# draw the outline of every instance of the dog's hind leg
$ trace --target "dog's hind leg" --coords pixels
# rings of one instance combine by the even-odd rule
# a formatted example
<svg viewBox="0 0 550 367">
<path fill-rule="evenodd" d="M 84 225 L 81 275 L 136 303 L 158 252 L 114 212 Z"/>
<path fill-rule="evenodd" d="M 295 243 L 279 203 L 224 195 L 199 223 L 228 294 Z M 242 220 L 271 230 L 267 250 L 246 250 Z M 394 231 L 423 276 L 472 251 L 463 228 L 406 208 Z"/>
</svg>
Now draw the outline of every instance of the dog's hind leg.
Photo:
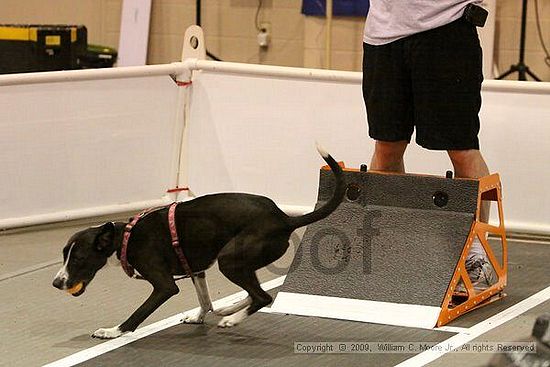
<svg viewBox="0 0 550 367">
<path fill-rule="evenodd" d="M 218 326 L 223 327 L 230 327 L 238 324 L 246 318 L 272 302 L 272 297 L 262 289 L 255 273 L 256 270 L 269 264 L 282 256 L 288 247 L 288 238 L 271 236 L 250 236 L 245 235 L 237 237 L 225 246 L 220 253 L 218 257 L 218 262 L 220 270 L 228 279 L 248 292 L 248 298 L 234 305 L 220 311 L 237 311 L 225 317 L 219 322 Z"/>
<path fill-rule="evenodd" d="M 234 304 L 214 310 L 213 313 L 218 316 L 227 316 L 235 313 L 243 309 L 252 304 L 252 298 L 248 296 L 244 299 L 241 300 Z"/>
<path fill-rule="evenodd" d="M 231 281 L 240 286 L 248 292 L 249 296 L 245 300 L 241 301 L 237 311 L 227 316 L 223 317 L 221 321 L 218 324 L 219 327 L 231 327 L 240 323 L 249 316 L 268 304 L 272 302 L 272 297 L 262 289 L 254 272 L 245 275 L 243 274 L 236 275 L 222 271 Z"/>
<path fill-rule="evenodd" d="M 208 290 L 207 283 L 205 277 L 205 272 L 202 272 L 195 275 L 193 282 L 197 295 L 200 306 L 199 310 L 193 314 L 185 315 L 182 321 L 184 323 L 196 324 L 204 322 L 204 317 L 208 312 L 213 310 L 211 301 Z"/>
</svg>

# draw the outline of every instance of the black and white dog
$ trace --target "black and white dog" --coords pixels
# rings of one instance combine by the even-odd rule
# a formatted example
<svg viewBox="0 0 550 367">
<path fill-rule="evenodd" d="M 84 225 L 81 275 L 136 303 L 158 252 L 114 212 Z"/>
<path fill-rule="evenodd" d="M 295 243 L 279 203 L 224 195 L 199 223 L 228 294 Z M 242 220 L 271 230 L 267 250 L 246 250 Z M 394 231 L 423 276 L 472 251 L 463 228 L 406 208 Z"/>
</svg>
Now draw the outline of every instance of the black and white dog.
<svg viewBox="0 0 550 367">
<path fill-rule="evenodd" d="M 333 158 L 320 147 L 319 152 L 335 174 L 336 183 L 334 195 L 324 206 L 303 216 L 289 217 L 278 208 L 271 199 L 261 196 L 237 193 L 226 193 L 203 196 L 178 205 L 175 214 L 175 221 L 182 249 L 194 274 L 193 279 L 200 305 L 200 311 L 195 315 L 187 317 L 182 321 L 189 323 L 202 323 L 206 312 L 213 311 L 204 273 L 217 259 L 220 271 L 231 281 L 249 293 L 247 298 L 231 306 L 216 310 L 215 314 L 224 316 L 217 326 L 228 327 L 236 325 L 272 301 L 272 297 L 261 288 L 255 272 L 280 258 L 287 250 L 291 233 L 296 229 L 325 218 L 336 209 L 344 197 L 346 189 L 342 175 L 342 170 Z M 112 328 L 102 328 L 94 332 L 92 336 L 100 338 L 115 338 L 126 332 L 132 331 L 163 303 L 179 292 L 173 276 L 186 274 L 172 247 L 166 208 L 147 214 L 134 226 L 127 248 L 128 261 L 153 287 L 152 294 L 125 322 Z M 52 283 L 56 288 L 67 291 L 74 296 L 80 296 L 94 277 L 97 271 L 105 265 L 109 257 L 115 253 L 120 258 L 121 244 L 126 223 L 110 222 L 101 226 L 89 228 L 73 235 L 63 250 L 64 263 Z"/>
</svg>

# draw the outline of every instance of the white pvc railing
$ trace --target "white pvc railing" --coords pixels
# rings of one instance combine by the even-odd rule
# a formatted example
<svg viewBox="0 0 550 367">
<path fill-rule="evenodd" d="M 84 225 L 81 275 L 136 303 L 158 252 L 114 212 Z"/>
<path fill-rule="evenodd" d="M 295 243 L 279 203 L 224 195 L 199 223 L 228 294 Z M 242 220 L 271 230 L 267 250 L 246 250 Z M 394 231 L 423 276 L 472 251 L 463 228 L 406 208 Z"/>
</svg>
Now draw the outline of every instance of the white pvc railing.
<svg viewBox="0 0 550 367">
<path fill-rule="evenodd" d="M 262 76 L 273 78 L 286 78 L 306 80 L 362 84 L 362 73 L 357 72 L 317 69 L 250 64 L 191 59 L 187 59 L 182 62 L 176 62 L 168 64 L 128 67 L 61 71 L 16 74 L 0 75 L 0 86 L 49 83 L 90 80 L 117 79 L 164 75 L 176 77 L 180 76 L 179 80 L 189 78 L 192 71 L 201 70 L 221 73 Z M 515 92 L 526 93 L 550 93 L 550 83 L 530 82 L 520 82 L 508 80 L 484 80 L 482 87 L 483 91 Z"/>
<path fill-rule="evenodd" d="M 183 119 L 180 112 L 183 102 L 178 96 L 181 90 L 165 72 L 174 72 L 175 68 L 169 67 L 135 70 L 92 71 L 43 73 L 2 76 L 0 84 L 0 145 L 2 149 L 0 164 L 3 173 L 0 177 L 0 229 L 18 227 L 140 210 L 146 207 L 170 203 L 175 197 L 166 191 L 176 187 L 179 167 L 179 155 L 182 144 Z M 104 79 L 93 79 L 100 74 Z"/>
<path fill-rule="evenodd" d="M 210 75 L 254 77 L 261 79 L 288 81 L 294 83 L 307 82 L 328 83 L 336 95 L 346 85 L 360 87 L 362 76 L 360 72 L 349 72 L 210 61 L 192 58 L 170 64 L 133 67 L 6 75 L 0 76 L 0 87 L 17 87 L 17 86 L 105 80 L 120 80 L 158 76 L 169 76 L 179 81 L 191 81 L 193 71 L 202 71 Z M 525 188 L 525 192 L 521 192 L 521 187 L 514 187 L 514 183 L 520 182 L 521 177 L 514 177 L 514 171 L 506 172 L 504 193 L 508 200 L 509 207 L 505 209 L 505 215 L 510 210 L 512 229 L 542 233 L 550 233 L 550 219 L 543 216 L 536 218 L 514 218 L 515 208 L 525 204 L 544 203 L 550 201 L 545 190 L 540 190 L 538 186 L 550 181 L 550 177 L 542 167 L 533 167 L 531 180 L 533 185 Z M 5 228 L 100 215 L 129 210 L 135 210 L 157 201 L 143 201 L 137 200 L 135 202 L 101 205 L 58 212 L 12 218 L 0 218 L 0 228 Z M 487 99 L 492 104 L 485 106 L 486 114 L 498 114 L 499 111 L 490 110 L 493 102 L 508 94 L 516 96 L 536 95 L 537 100 L 549 101 L 545 96 L 550 96 L 550 83 L 543 83 L 487 80 L 483 83 L 484 103 Z M 204 144 L 208 146 L 209 142 L 187 140 L 187 131 L 182 128 L 175 128 L 184 138 L 179 137 L 180 151 L 174 153 L 184 159 L 180 162 L 179 172 L 171 172 L 170 176 L 179 177 L 178 181 L 174 183 L 184 187 L 187 182 L 189 172 L 202 175 L 212 175 L 201 181 L 216 182 L 216 172 L 198 169 L 189 169 L 188 165 L 201 164 L 194 162 L 185 162 L 190 144 Z M 174 106 L 176 118 L 182 124 L 186 120 L 186 125 L 215 123 L 214 124 L 230 125 L 241 116 L 232 117 L 219 111 L 224 121 L 208 121 L 204 116 L 196 115 L 185 94 L 190 92 L 196 98 L 192 88 L 188 88 L 179 94 L 179 102 Z M 533 110 L 526 119 L 532 122 L 526 128 L 536 128 L 540 156 L 550 157 L 550 149 L 544 143 L 540 144 L 546 131 L 550 134 L 550 114 L 547 106 L 538 106 L 540 111 Z M 503 126 L 490 125 L 489 129 L 503 129 L 503 136 L 516 137 L 515 145 L 508 148 L 515 150 L 520 157 L 523 152 L 528 151 L 524 164 L 528 164 L 538 153 L 528 139 L 521 139 L 518 131 L 513 131 L 514 121 L 507 125 L 504 119 Z M 267 106 L 255 106 L 253 101 L 236 97 L 234 84 L 231 89 L 216 92 L 231 97 L 242 111 L 257 108 L 272 108 L 272 118 L 277 119 L 279 115 L 276 99 L 270 100 Z M 294 212 L 302 212 L 310 208 L 312 203 L 292 200 L 284 201 L 284 193 L 278 203 Z M 507 161 L 499 162 L 499 157 L 507 147 L 500 146 L 492 152 L 489 145 L 489 165 L 506 168 Z M 320 124 L 319 127 L 336 134 L 346 127 L 346 110 L 341 110 L 342 121 L 332 121 L 333 126 Z M 369 158 L 368 150 L 358 146 L 364 161 Z M 289 130 L 288 122 L 295 125 L 296 121 L 280 121 L 281 126 Z M 264 170 L 263 162 L 258 162 L 258 167 L 248 167 L 248 169 Z M 220 136 L 220 144 L 226 139 L 233 141 L 234 136 Z M 418 157 L 425 157 L 422 152 L 420 155 L 413 154 L 413 168 Z M 358 118 L 351 122 L 356 125 L 365 123 Z M 357 108 L 359 102 L 355 99 L 350 108 Z M 170 196 L 157 200 L 163 202 L 170 201 Z M 308 99 L 302 94 L 303 102 L 307 105 Z M 519 119 L 517 127 L 526 122 Z M 201 86 L 207 89 L 211 87 L 207 83 Z M 517 166 L 522 163 L 513 162 L 512 166 Z M 263 193 L 260 185 L 256 191 Z M 224 185 L 220 184 L 219 189 L 226 189 Z M 242 152 L 243 156 L 253 152 Z M 365 135 L 359 138 L 369 140 Z M 215 110 L 219 106 L 209 106 Z M 239 189 L 238 185 L 230 189 Z M 539 124 L 547 124 L 548 128 Z M 347 156 L 344 151 L 341 156 Z"/>
<path fill-rule="evenodd" d="M 335 156 L 351 166 L 369 162 L 374 142 L 367 137 L 363 103 L 360 93 L 361 73 L 328 71 L 189 60 L 189 68 L 203 71 L 194 78 L 193 100 L 190 105 L 191 137 L 188 141 L 191 159 L 189 172 L 191 189 L 200 194 L 216 191 L 244 191 L 264 194 L 271 197 L 284 208 L 296 213 L 313 206 L 316 186 L 315 172 L 310 169 L 320 163 L 308 151 L 314 138 L 327 143 Z M 550 178 L 550 171 L 545 169 L 550 152 L 550 106 L 550 83 L 486 80 L 482 87 L 483 106 L 481 113 L 481 150 L 487 161 L 491 171 L 500 173 L 504 187 L 504 205 L 506 225 L 510 231 L 550 235 L 550 212 L 544 209 L 550 206 L 550 194 L 546 188 Z M 407 171 L 443 175 L 446 169 L 452 169 L 446 154 L 421 149 L 413 143 L 406 153 Z M 261 158 L 254 152 L 262 152 Z M 294 180 L 286 179 L 289 174 Z"/>
<path fill-rule="evenodd" d="M 0 75 L 0 86 L 38 84 L 82 81 L 93 80 L 137 78 L 152 76 L 162 76 L 181 75 L 190 69 L 179 62 L 171 64 L 127 67 L 78 70 L 72 70 L 45 72 L 27 73 Z"/>
</svg>

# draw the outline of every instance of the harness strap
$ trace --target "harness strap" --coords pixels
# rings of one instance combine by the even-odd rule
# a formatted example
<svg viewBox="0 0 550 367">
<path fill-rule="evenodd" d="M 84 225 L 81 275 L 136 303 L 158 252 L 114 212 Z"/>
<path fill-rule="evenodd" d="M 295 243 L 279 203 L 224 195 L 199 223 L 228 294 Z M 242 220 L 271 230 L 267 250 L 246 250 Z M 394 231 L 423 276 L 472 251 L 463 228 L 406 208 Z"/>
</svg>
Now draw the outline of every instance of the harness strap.
<svg viewBox="0 0 550 367">
<path fill-rule="evenodd" d="M 172 241 L 172 245 L 185 272 L 192 278 L 194 278 L 193 272 L 184 254 L 182 249 L 179 245 L 179 241 L 176 227 L 175 218 L 175 211 L 178 203 L 172 203 L 169 208 L 168 215 L 168 220 Z"/>
<path fill-rule="evenodd" d="M 129 277 L 133 277 L 135 273 L 134 268 L 128 263 L 127 256 L 127 248 L 132 228 L 134 227 L 141 217 L 147 213 L 147 211 L 144 211 L 134 216 L 130 223 L 127 224 L 124 229 L 123 239 L 121 247 L 121 252 L 120 259 L 122 267 L 124 271 Z"/>
<path fill-rule="evenodd" d="M 127 249 L 131 231 L 138 221 L 146 215 L 153 211 L 160 209 L 161 208 L 150 208 L 138 214 L 125 226 L 121 248 L 120 260 L 124 272 L 130 277 L 134 277 L 135 273 L 134 268 L 128 263 L 127 256 Z M 169 208 L 168 213 L 168 222 L 172 241 L 172 245 L 184 270 L 189 277 L 193 278 L 194 276 L 191 268 L 188 263 L 186 258 L 179 244 L 179 238 L 178 238 L 175 220 L 175 211 L 178 203 L 172 203 Z"/>
</svg>

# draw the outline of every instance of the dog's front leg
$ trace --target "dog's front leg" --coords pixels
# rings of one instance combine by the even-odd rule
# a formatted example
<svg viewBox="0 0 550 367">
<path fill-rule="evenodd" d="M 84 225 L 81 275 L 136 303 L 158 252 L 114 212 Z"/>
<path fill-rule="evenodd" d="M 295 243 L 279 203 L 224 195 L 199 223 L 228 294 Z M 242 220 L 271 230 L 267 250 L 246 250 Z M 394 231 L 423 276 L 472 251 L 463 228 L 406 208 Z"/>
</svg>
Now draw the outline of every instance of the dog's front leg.
<svg viewBox="0 0 550 367">
<path fill-rule="evenodd" d="M 208 312 L 213 310 L 211 300 L 209 294 L 204 272 L 200 272 L 194 277 L 193 281 L 199 302 L 200 306 L 199 310 L 194 313 L 186 314 L 182 321 L 183 323 L 198 324 L 204 322 L 204 317 Z"/>
<path fill-rule="evenodd" d="M 92 334 L 92 337 L 104 339 L 113 339 L 127 332 L 133 331 L 154 311 L 171 297 L 180 291 L 172 279 L 172 284 L 164 284 L 161 286 L 155 286 L 153 292 L 149 297 L 126 321 L 119 325 L 112 328 L 103 328 L 99 329 Z"/>
</svg>

